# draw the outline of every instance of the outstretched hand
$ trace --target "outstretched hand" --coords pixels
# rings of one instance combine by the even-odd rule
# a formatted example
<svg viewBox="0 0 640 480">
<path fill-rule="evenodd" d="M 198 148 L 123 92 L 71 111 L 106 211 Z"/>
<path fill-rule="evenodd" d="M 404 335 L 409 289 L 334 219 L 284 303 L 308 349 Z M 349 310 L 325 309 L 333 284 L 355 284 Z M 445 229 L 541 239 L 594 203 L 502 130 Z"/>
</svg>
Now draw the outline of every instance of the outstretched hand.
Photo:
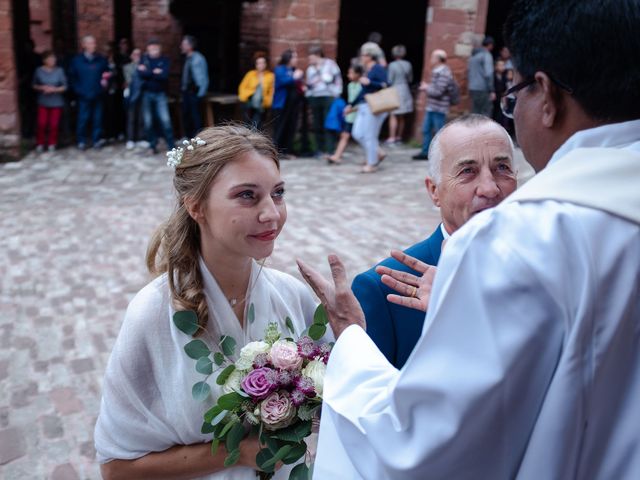
<svg viewBox="0 0 640 480">
<path fill-rule="evenodd" d="M 387 296 L 387 300 L 393 303 L 421 311 L 426 312 L 431 294 L 432 286 L 437 268 L 427 264 L 398 250 L 392 250 L 390 256 L 422 275 L 418 276 L 414 275 L 407 272 L 403 272 L 383 266 L 376 267 L 376 272 L 382 276 L 381 280 L 385 285 L 399 293 L 399 295 L 391 294 Z"/>
<path fill-rule="evenodd" d="M 314 291 L 326 309 L 330 324 L 336 340 L 345 329 L 351 325 L 358 325 L 366 329 L 365 317 L 359 303 L 349 287 L 344 266 L 337 255 L 331 254 L 328 258 L 333 280 L 332 282 L 325 279 L 316 271 L 298 259 L 297 263 L 302 276 Z"/>
</svg>

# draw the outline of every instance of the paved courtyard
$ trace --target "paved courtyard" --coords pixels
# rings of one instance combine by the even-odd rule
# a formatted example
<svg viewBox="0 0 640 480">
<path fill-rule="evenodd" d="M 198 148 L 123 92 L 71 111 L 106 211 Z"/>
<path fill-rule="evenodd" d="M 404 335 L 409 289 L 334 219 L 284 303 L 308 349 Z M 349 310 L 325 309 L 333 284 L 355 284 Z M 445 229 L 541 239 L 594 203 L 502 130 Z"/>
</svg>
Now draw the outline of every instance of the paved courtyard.
<svg viewBox="0 0 640 480">
<path fill-rule="evenodd" d="M 148 239 L 156 226 L 165 219 L 172 207 L 171 172 L 161 154 L 153 157 L 118 146 L 110 146 L 100 151 L 78 152 L 74 147 L 51 154 L 31 155 L 17 163 L 0 164 L 0 479 L 99 479 L 92 437 L 99 406 L 102 376 L 128 302 L 149 279 L 143 260 Z M 353 147 L 344 165 L 332 167 L 317 159 L 301 159 L 282 162 L 282 172 L 287 185 L 288 222 L 267 264 L 298 276 L 294 258 L 299 257 L 327 273 L 326 255 L 334 251 L 343 257 L 351 277 L 388 255 L 389 248 L 406 247 L 428 236 L 438 223 L 439 213 L 427 197 L 423 181 L 428 163 L 409 160 L 415 150 L 394 148 L 377 175 L 359 174 L 359 150 Z M 530 178 L 532 171 L 518 152 L 517 165 L 522 179 Z"/>
</svg>

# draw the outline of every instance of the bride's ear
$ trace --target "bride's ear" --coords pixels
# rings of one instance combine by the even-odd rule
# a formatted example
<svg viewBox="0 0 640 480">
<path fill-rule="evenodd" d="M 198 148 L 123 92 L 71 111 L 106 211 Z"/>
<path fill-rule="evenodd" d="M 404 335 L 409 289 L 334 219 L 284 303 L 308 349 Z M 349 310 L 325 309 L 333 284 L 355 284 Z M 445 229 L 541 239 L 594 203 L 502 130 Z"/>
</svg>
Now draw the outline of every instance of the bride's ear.
<svg viewBox="0 0 640 480">
<path fill-rule="evenodd" d="M 201 203 L 196 201 L 193 197 L 185 197 L 183 201 L 185 208 L 192 219 L 198 223 L 202 220 L 203 216 L 201 205 Z"/>
</svg>

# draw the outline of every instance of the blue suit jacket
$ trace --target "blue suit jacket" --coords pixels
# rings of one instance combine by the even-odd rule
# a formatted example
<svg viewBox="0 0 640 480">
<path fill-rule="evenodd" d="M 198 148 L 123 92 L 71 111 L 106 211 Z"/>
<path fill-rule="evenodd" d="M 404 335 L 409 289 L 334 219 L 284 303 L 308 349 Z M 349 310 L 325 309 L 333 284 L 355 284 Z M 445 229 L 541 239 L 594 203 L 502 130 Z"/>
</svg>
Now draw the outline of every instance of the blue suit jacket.
<svg viewBox="0 0 640 480">
<path fill-rule="evenodd" d="M 388 302 L 386 296 L 392 293 L 397 293 L 382 283 L 380 277 L 375 271 L 375 267 L 356 276 L 352 284 L 352 289 L 360 304 L 365 314 L 367 325 L 367 332 L 384 355 L 397 368 L 401 368 L 405 363 L 421 335 L 425 317 L 425 313 Z M 430 265 L 437 265 L 440 256 L 443 239 L 440 224 L 429 238 L 405 250 L 406 253 Z M 387 258 L 378 264 L 394 269 L 417 274 L 416 272 L 392 258 Z"/>
</svg>

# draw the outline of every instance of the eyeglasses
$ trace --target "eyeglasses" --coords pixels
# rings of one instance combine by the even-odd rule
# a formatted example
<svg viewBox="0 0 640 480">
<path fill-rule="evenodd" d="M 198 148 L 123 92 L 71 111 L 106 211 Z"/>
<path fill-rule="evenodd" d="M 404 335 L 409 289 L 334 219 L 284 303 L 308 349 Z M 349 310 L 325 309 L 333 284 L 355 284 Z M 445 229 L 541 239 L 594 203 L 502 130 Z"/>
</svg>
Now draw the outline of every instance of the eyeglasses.
<svg viewBox="0 0 640 480">
<path fill-rule="evenodd" d="M 505 91 L 501 97 L 500 105 L 502 113 L 505 117 L 512 119 L 514 118 L 514 112 L 517 98 L 515 93 L 535 83 L 537 79 L 531 78 L 514 85 Z M 550 80 L 570 94 L 574 93 L 573 92 L 572 88 L 560 81 L 547 74 Z"/>
</svg>

